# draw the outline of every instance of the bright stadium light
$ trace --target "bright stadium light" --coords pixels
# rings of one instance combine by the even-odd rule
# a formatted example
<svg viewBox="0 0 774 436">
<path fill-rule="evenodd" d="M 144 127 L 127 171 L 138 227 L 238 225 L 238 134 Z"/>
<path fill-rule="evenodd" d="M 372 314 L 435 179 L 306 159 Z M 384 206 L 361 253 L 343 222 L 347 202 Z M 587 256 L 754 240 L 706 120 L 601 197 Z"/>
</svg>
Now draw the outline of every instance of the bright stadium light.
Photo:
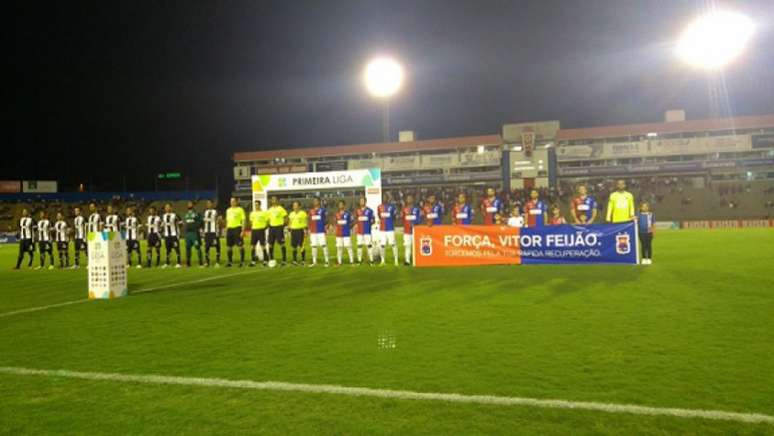
<svg viewBox="0 0 774 436">
<path fill-rule="evenodd" d="M 722 11 L 713 11 L 697 18 L 683 31 L 676 45 L 676 53 L 678 57 L 688 64 L 698 68 L 709 70 L 717 70 L 727 65 L 743 53 L 754 31 L 754 24 L 750 18 L 738 12 Z"/>
<path fill-rule="evenodd" d="M 365 84 L 370 94 L 379 98 L 386 98 L 395 94 L 401 87 L 403 80 L 403 68 L 398 62 L 391 58 L 382 57 L 371 60 L 365 68 L 364 77 Z"/>
</svg>

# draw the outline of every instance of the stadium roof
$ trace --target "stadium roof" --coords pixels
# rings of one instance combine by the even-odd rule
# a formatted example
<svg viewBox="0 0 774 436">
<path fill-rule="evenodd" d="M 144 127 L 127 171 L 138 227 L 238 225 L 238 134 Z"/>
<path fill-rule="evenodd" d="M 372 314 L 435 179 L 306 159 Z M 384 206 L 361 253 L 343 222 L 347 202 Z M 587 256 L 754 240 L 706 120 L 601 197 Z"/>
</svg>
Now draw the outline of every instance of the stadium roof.
<svg viewBox="0 0 774 436">
<path fill-rule="evenodd" d="M 669 122 L 637 124 L 571 129 L 562 129 L 557 134 L 557 141 L 568 140 L 595 139 L 645 135 L 649 133 L 656 133 L 660 134 L 690 132 L 710 131 L 774 127 L 774 114 L 758 116 L 747 116 L 732 118 L 692 120 Z"/>
<path fill-rule="evenodd" d="M 502 145 L 502 139 L 500 135 L 490 135 L 457 137 L 405 142 L 345 145 L 305 148 L 300 148 L 250 152 L 238 152 L 234 154 L 234 161 L 243 161 L 266 160 L 281 158 L 300 158 L 341 156 L 376 153 L 387 153 L 417 151 L 442 150 L 477 146 L 482 145 Z"/>
</svg>

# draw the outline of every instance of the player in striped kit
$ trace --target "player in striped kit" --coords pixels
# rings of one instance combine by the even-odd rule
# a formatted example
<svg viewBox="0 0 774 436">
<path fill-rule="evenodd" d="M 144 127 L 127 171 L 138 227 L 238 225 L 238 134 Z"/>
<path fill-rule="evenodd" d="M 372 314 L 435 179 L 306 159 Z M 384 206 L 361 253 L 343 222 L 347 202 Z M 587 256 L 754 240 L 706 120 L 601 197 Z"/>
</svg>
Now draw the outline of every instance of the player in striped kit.
<svg viewBox="0 0 774 436">
<path fill-rule="evenodd" d="M 429 194 L 427 198 L 427 202 L 424 208 L 424 215 L 426 219 L 426 225 L 438 225 L 442 224 L 443 215 L 445 213 L 443 205 L 439 202 L 437 202 L 435 194 Z"/>
<path fill-rule="evenodd" d="M 496 197 L 495 189 L 490 187 L 486 191 L 487 197 L 481 202 L 481 207 L 483 218 L 483 225 L 493 225 L 502 223 L 504 221 L 503 214 L 503 204 L 502 200 Z"/>
<path fill-rule="evenodd" d="M 451 213 L 452 223 L 456 225 L 468 225 L 472 224 L 473 214 L 473 210 L 471 206 L 466 202 L 466 193 L 460 193 L 456 203 L 453 207 Z"/>
<path fill-rule="evenodd" d="M 358 262 L 362 264 L 363 261 L 362 250 L 366 248 L 369 259 L 369 264 L 373 264 L 373 249 L 372 226 L 375 221 L 373 210 L 367 206 L 365 197 L 361 197 L 359 201 L 359 208 L 355 210 L 355 215 L 357 231 L 357 254 Z"/>
<path fill-rule="evenodd" d="M 33 240 L 34 224 L 33 219 L 30 217 L 27 209 L 22 209 L 22 216 L 19 222 L 19 251 L 16 264 L 15 269 L 19 270 L 25 254 L 29 254 L 29 261 L 27 266 L 31 268 L 34 258 L 34 238 Z"/>
<path fill-rule="evenodd" d="M 207 200 L 206 205 L 206 209 L 203 215 L 205 249 L 204 253 L 206 266 L 210 266 L 210 250 L 214 248 L 216 251 L 216 261 L 215 266 L 220 267 L 221 249 L 219 234 L 219 230 L 222 220 L 212 200 Z"/>
<path fill-rule="evenodd" d="M 114 212 L 112 205 L 108 205 L 107 207 L 104 227 L 104 231 L 111 232 L 118 232 L 120 226 L 119 219 L 118 215 Z"/>
<path fill-rule="evenodd" d="M 127 267 L 132 267 L 132 253 L 136 251 L 137 257 L 137 269 L 142 268 L 142 261 L 139 237 L 139 232 L 141 225 L 137 217 L 135 216 L 134 211 L 131 207 L 126 207 L 126 218 L 123 225 L 125 231 L 127 254 Z"/>
<path fill-rule="evenodd" d="M 539 198 L 539 193 L 536 189 L 532 189 L 530 193 L 530 200 L 526 202 L 524 208 L 526 216 L 526 224 L 528 228 L 543 227 L 547 221 L 547 213 L 548 209 L 546 203 Z"/>
<path fill-rule="evenodd" d="M 343 259 L 343 251 L 346 247 L 349 256 L 350 264 L 354 266 L 354 256 L 352 247 L 351 232 L 353 225 L 353 220 L 352 215 L 349 210 L 346 209 L 346 203 L 342 200 L 338 202 L 338 211 L 335 216 L 336 232 L 337 266 L 341 266 Z"/>
<path fill-rule="evenodd" d="M 36 224 L 36 232 L 38 244 L 40 260 L 40 266 L 36 267 L 36 269 L 45 268 L 45 260 L 47 254 L 50 260 L 49 269 L 53 269 L 54 267 L 53 251 L 51 242 L 51 224 L 47 217 L 47 213 L 44 211 L 40 211 L 40 218 Z"/>
<path fill-rule="evenodd" d="M 181 259 L 179 237 L 179 218 L 174 212 L 170 203 L 166 203 L 164 207 L 165 214 L 162 217 L 162 225 L 165 244 L 165 251 L 166 263 L 161 268 L 166 268 L 170 266 L 171 252 L 174 251 L 176 256 L 176 261 L 175 268 L 181 268 Z"/>
<path fill-rule="evenodd" d="M 326 235 L 327 217 L 327 209 L 322 205 L 319 196 L 313 199 L 313 206 L 310 210 L 308 215 L 311 222 L 309 226 L 311 253 L 312 251 L 312 262 L 311 266 L 317 265 L 318 253 L 318 248 L 322 249 L 326 267 L 329 266 L 329 254 Z"/>
<path fill-rule="evenodd" d="M 399 263 L 395 235 L 395 222 L 397 218 L 397 209 L 386 195 L 383 203 L 378 206 L 377 213 L 379 220 L 379 252 L 381 260 L 380 265 L 385 265 L 386 259 L 386 246 L 389 245 L 391 246 L 394 258 L 394 263 L 397 267 Z"/>
<path fill-rule="evenodd" d="M 597 203 L 593 197 L 587 195 L 587 189 L 585 185 L 580 185 L 578 188 L 578 196 L 573 199 L 571 203 L 571 213 L 574 223 L 581 224 L 591 224 L 596 219 L 598 212 L 598 207 Z"/>
<path fill-rule="evenodd" d="M 93 202 L 89 204 L 89 210 L 90 214 L 88 218 L 88 233 L 95 232 L 102 232 L 102 222 L 101 217 L 97 208 L 96 203 Z"/>
<path fill-rule="evenodd" d="M 152 265 L 153 252 L 155 249 L 156 255 L 156 266 L 160 266 L 161 256 L 161 239 L 160 232 L 162 223 L 161 218 L 157 213 L 155 207 L 150 207 L 146 223 L 146 237 L 147 241 L 146 264 L 149 269 Z"/>
<path fill-rule="evenodd" d="M 413 195 L 408 195 L 406 198 L 406 204 L 402 211 L 403 223 L 404 265 L 411 265 L 413 249 L 413 228 L 414 226 L 422 223 L 422 209 L 416 205 Z"/>
<path fill-rule="evenodd" d="M 61 212 L 56 213 L 56 221 L 54 225 L 55 239 L 57 247 L 57 253 L 59 258 L 60 268 L 64 269 L 69 267 L 69 240 L 68 236 L 69 228 Z"/>
<path fill-rule="evenodd" d="M 81 214 L 81 209 L 75 206 L 74 211 L 73 231 L 74 235 L 74 253 L 75 255 L 73 268 L 79 268 L 80 262 L 80 255 L 82 250 L 88 258 L 88 252 L 86 240 L 86 221 Z"/>
</svg>

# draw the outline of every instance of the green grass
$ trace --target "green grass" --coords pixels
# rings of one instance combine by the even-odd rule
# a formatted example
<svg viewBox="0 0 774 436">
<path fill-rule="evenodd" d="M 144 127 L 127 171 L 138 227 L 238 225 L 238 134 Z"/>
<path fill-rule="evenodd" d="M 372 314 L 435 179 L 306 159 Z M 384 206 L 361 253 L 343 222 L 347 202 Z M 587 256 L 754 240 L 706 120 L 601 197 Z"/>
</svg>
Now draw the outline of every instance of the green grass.
<svg viewBox="0 0 774 436">
<path fill-rule="evenodd" d="M 444 269 L 378 268 L 324 268 L 244 269 L 244 275 L 138 294 L 117 300 L 90 302 L 0 318 L 0 366 L 331 384 L 429 392 L 484 394 L 774 414 L 774 230 L 659 232 L 654 244 L 654 266 L 530 266 Z M 774 434 L 774 425 L 519 407 L 492 406 L 198 387 L 153 385 L 0 374 L 0 434 L 225 434 L 377 434 L 402 433 L 449 434 Z M 86 297 L 86 273 L 81 271 L 38 271 L 0 271 L 0 313 Z M 130 270 L 130 292 L 241 271 L 191 268 L 179 270 Z M 0 264 L 10 267 L 15 260 L 16 246 L 0 246 Z M 380 336 L 395 337 L 395 349 L 378 348 Z"/>
</svg>

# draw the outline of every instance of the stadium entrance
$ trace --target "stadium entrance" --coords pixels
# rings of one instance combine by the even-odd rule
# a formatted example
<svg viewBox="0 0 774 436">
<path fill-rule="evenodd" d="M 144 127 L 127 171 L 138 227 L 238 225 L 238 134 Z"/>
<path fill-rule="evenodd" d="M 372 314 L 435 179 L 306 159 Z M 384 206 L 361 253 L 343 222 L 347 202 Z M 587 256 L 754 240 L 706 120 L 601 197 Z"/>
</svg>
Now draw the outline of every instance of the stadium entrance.
<svg viewBox="0 0 774 436">
<path fill-rule="evenodd" d="M 322 191 L 339 191 L 340 198 L 347 199 L 362 190 L 365 195 L 367 205 L 375 211 L 382 200 L 381 171 L 378 167 L 369 169 L 341 171 L 302 173 L 263 175 L 252 175 L 252 192 L 253 202 L 259 200 L 263 209 L 268 208 L 268 198 L 272 195 L 280 195 L 287 196 L 292 193 L 298 193 Z"/>
</svg>

